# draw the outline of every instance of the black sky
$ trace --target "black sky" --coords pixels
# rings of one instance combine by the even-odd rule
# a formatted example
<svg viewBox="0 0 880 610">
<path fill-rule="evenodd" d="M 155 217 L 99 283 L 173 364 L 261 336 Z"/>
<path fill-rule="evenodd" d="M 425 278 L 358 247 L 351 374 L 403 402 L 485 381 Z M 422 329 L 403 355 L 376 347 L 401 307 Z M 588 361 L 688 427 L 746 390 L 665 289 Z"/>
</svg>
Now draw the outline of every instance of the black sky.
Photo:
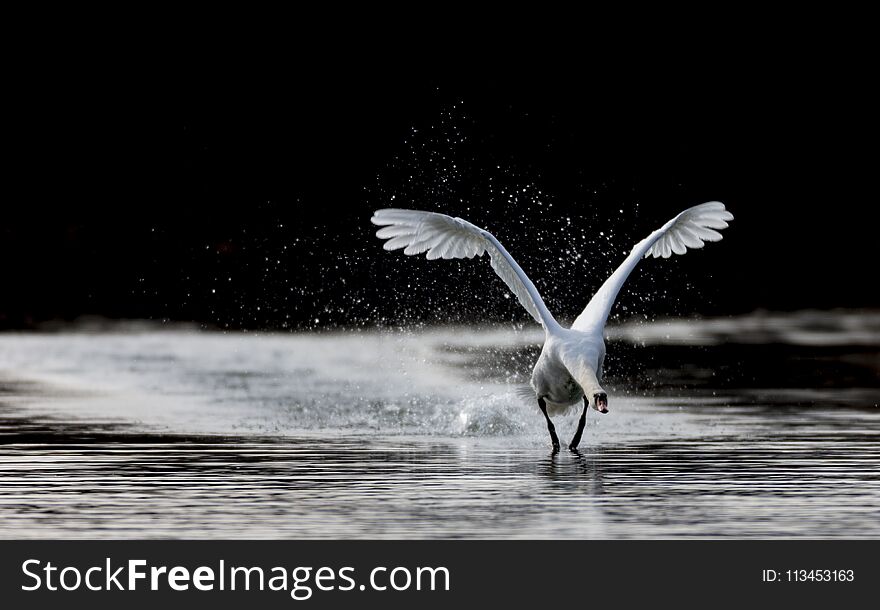
<svg viewBox="0 0 880 610">
<path fill-rule="evenodd" d="M 13 90 L 17 110 L 7 118 L 14 142 L 13 193 L 4 199 L 0 251 L 6 272 L 0 297 L 0 328 L 32 328 L 44 321 L 93 314 L 111 317 L 191 320 L 223 328 L 285 328 L 453 319 L 526 320 L 484 262 L 430 263 L 383 252 L 368 218 L 376 207 L 413 207 L 461 215 L 492 230 L 527 270 L 560 317 L 574 317 L 631 245 L 685 207 L 710 200 L 723 200 L 736 217 L 722 242 L 672 261 L 646 261 L 633 277 L 617 315 L 722 314 L 756 310 L 880 306 L 875 273 L 876 93 L 864 63 L 840 53 L 803 49 L 750 59 L 737 54 L 581 62 L 549 69 L 497 60 L 442 66 L 414 61 L 403 65 L 287 57 L 239 62 L 208 54 L 161 61 L 141 56 L 135 62 L 106 53 L 98 61 L 54 60 L 43 70 L 23 70 Z M 561 251 L 569 261 L 557 269 Z"/>
</svg>

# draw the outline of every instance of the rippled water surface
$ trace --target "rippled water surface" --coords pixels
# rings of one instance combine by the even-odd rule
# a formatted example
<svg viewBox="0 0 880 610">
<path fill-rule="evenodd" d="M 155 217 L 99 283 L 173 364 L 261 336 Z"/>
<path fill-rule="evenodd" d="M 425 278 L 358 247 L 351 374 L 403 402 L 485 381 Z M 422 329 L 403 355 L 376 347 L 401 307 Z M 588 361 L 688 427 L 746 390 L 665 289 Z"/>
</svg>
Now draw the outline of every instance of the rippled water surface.
<svg viewBox="0 0 880 610">
<path fill-rule="evenodd" d="M 801 315 L 778 320 L 765 317 L 616 327 L 610 332 L 607 387 L 612 409 L 606 416 L 590 411 L 581 451 L 552 453 L 540 413 L 514 390 L 527 379 L 541 335 L 509 328 L 439 328 L 407 331 L 262 335 L 158 331 L 0 335 L 0 537 L 93 538 L 385 538 L 476 537 L 481 538 L 880 537 L 880 395 L 877 315 Z M 576 413 L 556 425 L 564 440 L 574 432 Z"/>
</svg>

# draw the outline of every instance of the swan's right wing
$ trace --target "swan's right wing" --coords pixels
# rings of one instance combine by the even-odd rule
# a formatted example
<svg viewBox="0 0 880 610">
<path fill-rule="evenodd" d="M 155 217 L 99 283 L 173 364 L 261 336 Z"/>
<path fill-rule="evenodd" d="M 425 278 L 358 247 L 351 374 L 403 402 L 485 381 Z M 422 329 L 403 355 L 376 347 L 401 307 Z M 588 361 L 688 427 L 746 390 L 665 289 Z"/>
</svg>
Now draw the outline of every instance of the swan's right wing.
<svg viewBox="0 0 880 610">
<path fill-rule="evenodd" d="M 428 259 L 474 258 L 488 251 L 492 268 L 505 283 L 532 317 L 546 328 L 556 323 L 533 284 L 516 262 L 494 236 L 488 232 L 464 220 L 437 213 L 400 209 L 384 209 L 374 212 L 371 222 L 384 227 L 375 234 L 382 239 L 387 239 L 383 247 L 387 250 L 404 249 L 405 255 L 415 255 L 425 252 Z"/>
<path fill-rule="evenodd" d="M 650 256 L 668 258 L 673 254 L 684 254 L 688 248 L 696 249 L 704 247 L 704 242 L 721 241 L 722 235 L 717 231 L 727 227 L 733 216 L 721 202 L 714 201 L 698 205 L 684 210 L 635 246 L 628 257 L 598 290 L 585 309 L 572 325 L 573 329 L 588 332 L 601 332 L 606 322 L 611 309 L 620 290 L 631 272 L 642 258 Z"/>
</svg>

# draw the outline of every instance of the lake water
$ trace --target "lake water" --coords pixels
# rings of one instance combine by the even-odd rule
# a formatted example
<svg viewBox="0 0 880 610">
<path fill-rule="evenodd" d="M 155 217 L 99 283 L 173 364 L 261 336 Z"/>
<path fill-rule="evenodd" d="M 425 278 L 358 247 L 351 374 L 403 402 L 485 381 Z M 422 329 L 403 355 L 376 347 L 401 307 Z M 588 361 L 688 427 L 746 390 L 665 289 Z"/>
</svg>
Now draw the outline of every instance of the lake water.
<svg viewBox="0 0 880 610">
<path fill-rule="evenodd" d="M 54 333 L 0 335 L 0 538 L 880 538 L 880 315 L 869 312 L 803 312 L 783 315 L 757 314 L 735 318 L 624 324 L 610 328 L 607 366 L 610 413 L 590 411 L 580 453 L 552 452 L 540 411 L 514 391 L 527 380 L 542 334 L 531 327 L 437 327 L 402 330 L 276 334 L 216 333 L 135 325 Z M 577 413 L 556 423 L 563 443 L 575 432 Z"/>
</svg>

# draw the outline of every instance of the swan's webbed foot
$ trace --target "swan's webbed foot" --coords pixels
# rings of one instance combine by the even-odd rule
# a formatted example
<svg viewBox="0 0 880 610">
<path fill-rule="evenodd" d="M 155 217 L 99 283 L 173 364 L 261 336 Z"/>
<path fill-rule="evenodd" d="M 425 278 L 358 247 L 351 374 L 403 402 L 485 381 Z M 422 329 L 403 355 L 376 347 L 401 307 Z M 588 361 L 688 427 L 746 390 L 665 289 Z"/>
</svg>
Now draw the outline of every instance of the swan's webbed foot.
<svg viewBox="0 0 880 610">
<path fill-rule="evenodd" d="M 554 452 L 559 451 L 560 444 L 553 424 L 546 410 L 546 401 L 542 398 L 538 399 L 539 406 L 545 418 L 550 435 Z"/>
<path fill-rule="evenodd" d="M 585 426 L 586 416 L 588 405 L 589 404 L 585 396 L 584 399 L 584 406 L 581 417 L 580 417 L 577 430 L 568 448 L 573 452 L 577 452 L 577 448 L 581 440 L 583 431 Z"/>
</svg>

